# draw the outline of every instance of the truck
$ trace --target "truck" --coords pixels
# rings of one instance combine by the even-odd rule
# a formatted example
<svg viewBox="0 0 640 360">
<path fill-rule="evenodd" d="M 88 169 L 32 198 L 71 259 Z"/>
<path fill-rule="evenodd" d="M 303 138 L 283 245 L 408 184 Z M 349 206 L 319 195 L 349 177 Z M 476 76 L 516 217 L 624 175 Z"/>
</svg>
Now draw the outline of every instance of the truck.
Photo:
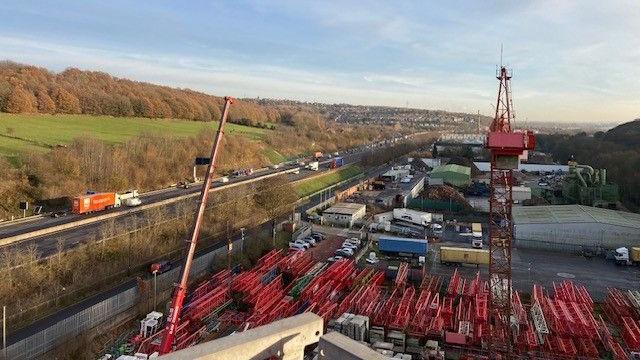
<svg viewBox="0 0 640 360">
<path fill-rule="evenodd" d="M 104 193 L 93 193 L 79 196 L 72 198 L 72 213 L 77 214 L 82 214 L 100 211 L 120 206 L 121 202 L 119 196 L 114 192 L 108 192 Z"/>
<path fill-rule="evenodd" d="M 312 161 L 314 162 L 309 162 L 306 168 L 313 171 L 318 171 L 319 167 L 319 162 L 317 161 Z"/>
<path fill-rule="evenodd" d="M 116 196 L 122 204 L 123 204 L 130 207 L 134 207 L 140 205 L 142 202 L 139 196 L 138 190 L 130 190 L 120 194 L 116 194 Z"/>
<path fill-rule="evenodd" d="M 489 251 L 487 250 L 470 248 L 454 247 L 446 247 L 444 246 L 440 248 L 440 262 L 443 264 L 464 264 L 489 265 Z"/>
<path fill-rule="evenodd" d="M 315 152 L 314 155 L 314 159 L 316 159 L 317 160 L 322 158 L 323 157 L 323 153 L 321 152 Z"/>
<path fill-rule="evenodd" d="M 406 238 L 386 236 L 381 236 L 378 240 L 378 250 L 386 253 L 403 254 L 425 256 L 428 251 L 428 241 L 423 239 Z"/>
<path fill-rule="evenodd" d="M 342 157 L 335 157 L 331 162 L 330 167 L 331 169 L 335 169 L 339 167 L 343 166 L 344 162 L 344 158 Z"/>
<path fill-rule="evenodd" d="M 483 246 L 483 240 L 482 227 L 480 223 L 472 223 L 472 242 L 471 244 L 473 248 L 476 248 L 481 249 Z"/>
<path fill-rule="evenodd" d="M 614 257 L 617 265 L 640 265 L 640 247 L 631 247 L 630 249 L 626 247 L 620 247 L 615 250 Z"/>
<path fill-rule="evenodd" d="M 393 218 L 399 221 L 403 221 L 418 225 L 427 226 L 432 222 L 432 214 L 424 212 L 403 208 L 395 208 L 393 211 Z"/>
</svg>

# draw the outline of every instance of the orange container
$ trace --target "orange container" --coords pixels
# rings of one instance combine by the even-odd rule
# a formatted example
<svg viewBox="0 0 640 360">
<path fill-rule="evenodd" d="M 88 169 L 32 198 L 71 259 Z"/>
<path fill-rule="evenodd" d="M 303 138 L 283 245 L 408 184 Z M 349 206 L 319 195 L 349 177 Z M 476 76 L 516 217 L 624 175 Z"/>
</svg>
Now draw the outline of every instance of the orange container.
<svg viewBox="0 0 640 360">
<path fill-rule="evenodd" d="M 72 205 L 72 213 L 76 214 L 80 214 L 92 212 L 101 211 L 114 206 L 116 199 L 116 193 L 95 193 L 97 194 L 84 195 L 73 198 Z"/>
</svg>

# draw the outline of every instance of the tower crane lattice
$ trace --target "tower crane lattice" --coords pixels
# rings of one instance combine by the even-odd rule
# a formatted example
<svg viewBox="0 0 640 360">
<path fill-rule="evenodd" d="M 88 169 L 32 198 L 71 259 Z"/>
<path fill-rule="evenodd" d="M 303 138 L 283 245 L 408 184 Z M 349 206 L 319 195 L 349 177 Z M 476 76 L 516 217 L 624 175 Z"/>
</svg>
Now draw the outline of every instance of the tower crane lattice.
<svg viewBox="0 0 640 360">
<path fill-rule="evenodd" d="M 488 348 L 492 358 L 511 358 L 512 352 L 511 311 L 511 252 L 513 237 L 512 204 L 513 170 L 518 168 L 519 158 L 526 150 L 532 150 L 535 145 L 535 138 L 531 131 L 513 131 L 512 126 L 514 116 L 510 85 L 511 74 L 505 67 L 501 66 L 496 77 L 499 81 L 499 86 L 494 118 L 490 126 L 486 141 L 486 146 L 490 151 L 491 156 L 489 235 L 489 250 L 490 254 L 489 271 L 490 294 L 489 309 L 492 321 L 491 330 L 488 343 Z"/>
</svg>

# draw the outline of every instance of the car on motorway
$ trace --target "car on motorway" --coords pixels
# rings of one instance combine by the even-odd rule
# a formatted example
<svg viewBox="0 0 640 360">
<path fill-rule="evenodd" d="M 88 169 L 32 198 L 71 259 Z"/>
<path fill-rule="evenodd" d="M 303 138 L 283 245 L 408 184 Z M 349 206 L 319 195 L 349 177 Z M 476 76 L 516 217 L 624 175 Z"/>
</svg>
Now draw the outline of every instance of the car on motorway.
<svg viewBox="0 0 640 360">
<path fill-rule="evenodd" d="M 51 213 L 51 217 L 56 218 L 62 217 L 67 215 L 67 211 L 59 211 Z"/>
<path fill-rule="evenodd" d="M 222 177 L 219 180 L 220 183 L 227 183 L 229 182 L 229 178 L 226 176 Z"/>
<path fill-rule="evenodd" d="M 185 181 L 181 181 L 176 184 L 177 189 L 178 188 L 184 189 L 188 189 L 189 187 L 189 183 Z"/>
<path fill-rule="evenodd" d="M 290 173 L 295 174 L 299 174 L 300 172 L 299 168 L 297 168 L 291 171 L 293 172 Z"/>
<path fill-rule="evenodd" d="M 141 205 L 142 203 L 141 199 L 138 197 L 133 197 L 124 200 L 125 205 L 129 207 L 135 207 Z"/>
</svg>

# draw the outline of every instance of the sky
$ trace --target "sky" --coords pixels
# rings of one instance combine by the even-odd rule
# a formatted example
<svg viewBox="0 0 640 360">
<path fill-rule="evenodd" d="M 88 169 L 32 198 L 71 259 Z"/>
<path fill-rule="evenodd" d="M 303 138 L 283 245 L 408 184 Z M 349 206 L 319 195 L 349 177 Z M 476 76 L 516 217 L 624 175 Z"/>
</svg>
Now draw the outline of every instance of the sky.
<svg viewBox="0 0 640 360">
<path fill-rule="evenodd" d="M 177 1 L 161 0 L 57 1 L 5 0 L 0 3 L 0 12 L 6 14 L 0 24 L 0 58 L 44 67 L 59 72 L 68 67 L 104 71 L 116 76 L 171 86 L 186 87 L 215 95 L 278 98 L 323 102 L 397 106 L 491 114 L 497 91 L 496 66 L 500 64 L 500 47 L 504 48 L 502 61 L 513 71 L 512 88 L 516 118 L 525 121 L 619 123 L 640 117 L 640 1 L 636 0 L 492 0 L 314 1 L 293 0 Z"/>
</svg>

